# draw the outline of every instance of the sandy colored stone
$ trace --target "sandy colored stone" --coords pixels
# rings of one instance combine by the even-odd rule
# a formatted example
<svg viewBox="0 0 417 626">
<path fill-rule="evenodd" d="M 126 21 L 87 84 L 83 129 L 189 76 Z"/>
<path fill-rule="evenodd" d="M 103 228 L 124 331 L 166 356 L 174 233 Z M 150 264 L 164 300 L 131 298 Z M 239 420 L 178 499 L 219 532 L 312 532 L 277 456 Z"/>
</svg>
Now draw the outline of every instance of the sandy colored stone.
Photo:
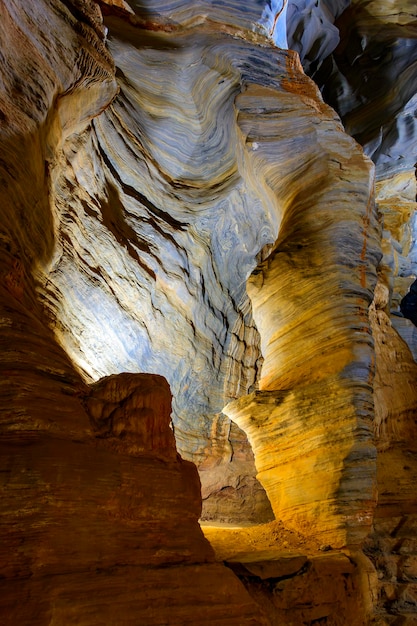
<svg viewBox="0 0 417 626">
<path fill-rule="evenodd" d="M 24 332 L 24 316 L 11 315 L 9 328 L 19 329 L 26 338 L 18 361 L 14 360 L 14 381 L 21 381 L 19 391 L 12 388 L 8 398 L 16 413 L 2 424 L 1 462 L 2 466 L 0 533 L 1 592 L 0 613 L 2 624 L 112 624 L 193 624 L 197 621 L 203 624 L 266 624 L 254 603 L 231 571 L 215 563 L 212 548 L 205 539 L 198 524 L 201 508 L 200 484 L 195 466 L 177 456 L 170 424 L 170 391 L 165 379 L 151 375 L 120 375 L 100 382 L 90 390 L 81 384 L 75 372 L 63 388 L 63 377 L 51 374 L 59 356 L 65 365 L 65 359 L 45 328 L 38 327 L 37 348 L 49 363 L 49 371 L 42 372 L 31 394 L 21 393 L 30 379 L 24 365 L 35 369 L 34 355 L 27 342 L 31 332 Z M 22 409 L 27 416 L 26 424 L 18 422 Z M 83 402 L 92 409 L 90 417 L 83 409 Z M 39 411 L 43 417 L 43 422 L 35 421 Z M 73 418 L 86 425 L 83 431 Z M 3 369 L 7 381 L 11 373 Z M 67 377 L 71 370 L 67 361 Z"/>
<path fill-rule="evenodd" d="M 272 552 L 252 554 L 248 557 L 244 558 L 238 557 L 236 561 L 228 561 L 227 564 L 231 569 L 241 577 L 246 576 L 254 576 L 262 580 L 270 579 L 287 578 L 293 576 L 303 568 L 307 562 L 307 557 L 302 555 L 282 554 L 278 556 Z"/>
<path fill-rule="evenodd" d="M 235 2 L 124 2 L 120 0 L 0 0 L 0 397 L 3 475 L 2 494 L 2 609 L 10 623 L 91 623 L 137 623 L 264 623 L 362 623 L 375 609 L 380 623 L 413 623 L 416 497 L 415 403 L 417 336 L 411 322 L 400 315 L 400 303 L 417 274 L 415 148 L 416 22 L 413 2 Z M 195 521 L 202 511 L 196 468 L 177 457 L 174 439 L 182 455 L 200 466 L 206 519 L 245 524 L 270 520 L 272 508 L 278 520 L 246 534 L 265 549 L 257 573 L 278 567 L 276 549 L 317 544 L 324 552 L 310 561 L 310 570 L 280 583 L 272 592 L 267 579 L 251 590 L 261 603 L 256 608 L 232 573 L 216 562 Z M 374 566 L 360 552 L 337 558 L 329 546 L 362 543 Z M 240 432 L 221 411 L 231 401 L 244 408 Z M 376 208 L 373 199 L 373 166 L 345 130 L 358 140 L 375 165 Z M 173 412 L 166 411 L 171 396 L 165 382 L 156 394 L 154 381 L 166 378 L 173 393 Z M 140 370 L 156 377 L 135 379 Z M 235 551 L 222 539 L 223 552 Z M 312 74 L 321 91 L 302 71 Z"/>
<path fill-rule="evenodd" d="M 376 569 L 370 560 L 360 551 L 349 551 L 343 552 L 329 549 L 329 546 L 320 546 L 311 538 L 306 538 L 278 522 L 243 528 L 203 526 L 204 533 L 212 545 L 217 559 L 221 561 L 225 560 L 230 568 L 241 578 L 251 595 L 262 607 L 272 624 L 291 624 L 297 626 L 317 620 L 326 620 L 333 624 L 353 624 L 357 626 L 373 623 L 372 618 L 378 595 L 378 581 Z"/>
</svg>

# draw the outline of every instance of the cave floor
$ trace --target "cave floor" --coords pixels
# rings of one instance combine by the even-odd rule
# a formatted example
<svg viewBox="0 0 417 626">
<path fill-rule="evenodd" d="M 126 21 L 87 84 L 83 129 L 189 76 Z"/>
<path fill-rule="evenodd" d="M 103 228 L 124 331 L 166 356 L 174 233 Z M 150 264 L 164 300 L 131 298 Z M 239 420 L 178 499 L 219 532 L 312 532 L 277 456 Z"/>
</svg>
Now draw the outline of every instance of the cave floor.
<svg viewBox="0 0 417 626">
<path fill-rule="evenodd" d="M 286 527 L 277 520 L 265 524 L 250 526 L 212 525 L 208 522 L 200 522 L 205 537 L 212 545 L 217 560 L 222 562 L 235 573 L 258 606 L 260 612 L 271 626 L 283 625 L 302 626 L 317 624 L 326 624 L 330 626 L 363 626 L 368 623 L 370 609 L 365 608 L 362 585 L 362 560 L 352 559 L 348 551 L 333 549 Z M 384 622 L 385 626 L 392 622 Z"/>
<path fill-rule="evenodd" d="M 218 561 L 229 561 L 250 562 L 257 558 L 264 560 L 275 560 L 281 555 L 295 554 L 312 556 L 322 551 L 323 547 L 313 539 L 307 538 L 293 530 L 286 528 L 281 522 L 273 521 L 265 524 L 249 526 L 213 525 L 209 522 L 200 522 L 203 533 L 212 546 Z"/>
</svg>

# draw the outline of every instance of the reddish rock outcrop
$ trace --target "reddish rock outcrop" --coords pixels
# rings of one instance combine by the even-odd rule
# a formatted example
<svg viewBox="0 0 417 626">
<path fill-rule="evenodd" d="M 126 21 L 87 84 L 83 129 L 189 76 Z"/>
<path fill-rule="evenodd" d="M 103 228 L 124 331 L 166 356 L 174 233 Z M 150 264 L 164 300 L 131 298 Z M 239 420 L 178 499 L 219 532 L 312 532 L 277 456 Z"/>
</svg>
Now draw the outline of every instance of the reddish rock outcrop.
<svg viewBox="0 0 417 626">
<path fill-rule="evenodd" d="M 416 20 L 409 1 L 323 0 L 191 2 L 156 0 L 0 0 L 0 386 L 2 489 L 0 622 L 35 624 L 256 624 L 368 624 L 375 609 L 380 624 L 410 624 L 416 618 L 416 377 L 417 334 L 414 311 L 403 299 L 417 277 L 415 147 Z M 272 522 L 261 527 L 275 546 L 273 556 L 243 556 L 232 565 L 258 603 L 256 607 L 234 574 L 217 562 L 197 523 L 201 508 L 199 477 L 191 460 L 199 471 L 206 520 L 242 524 Z M 311 541 L 299 570 L 286 575 L 277 528 Z M 318 82 L 321 94 L 302 68 Z M 345 129 L 361 142 L 366 155 Z"/>
<path fill-rule="evenodd" d="M 195 466 L 178 456 L 170 424 L 171 396 L 168 384 L 161 376 L 129 374 L 110 377 L 89 388 L 83 384 L 49 334 L 34 317 L 22 316 L 2 299 L 2 310 L 8 336 L 16 351 L 21 337 L 20 351 L 13 354 L 13 365 L 6 362 L 7 344 L 3 342 L 2 375 L 1 505 L 0 544 L 0 618 L 5 626 L 47 624 L 178 624 L 266 624 L 255 604 L 232 572 L 214 561 L 214 555 L 198 524 L 201 508 L 200 482 Z"/>
</svg>

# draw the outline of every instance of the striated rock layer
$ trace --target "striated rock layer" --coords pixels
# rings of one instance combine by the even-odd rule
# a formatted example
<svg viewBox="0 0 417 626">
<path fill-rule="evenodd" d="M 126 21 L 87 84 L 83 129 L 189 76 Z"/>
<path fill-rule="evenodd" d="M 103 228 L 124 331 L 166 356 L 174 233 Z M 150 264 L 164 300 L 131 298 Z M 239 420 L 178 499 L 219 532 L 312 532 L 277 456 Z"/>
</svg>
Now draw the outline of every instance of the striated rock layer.
<svg viewBox="0 0 417 626">
<path fill-rule="evenodd" d="M 260 346 L 264 356 L 263 381 L 278 362 L 269 355 L 268 337 L 282 321 L 265 317 L 254 324 L 246 293 L 246 278 L 278 237 L 284 246 L 296 246 L 299 263 L 309 268 L 309 277 L 278 266 L 271 278 L 290 308 L 282 313 L 284 344 L 278 348 L 284 368 L 296 372 L 297 363 L 286 363 L 308 331 L 300 325 L 298 334 L 286 333 L 285 320 L 297 298 L 306 298 L 305 307 L 314 309 L 323 296 L 319 284 L 327 285 L 313 250 L 327 257 L 326 241 L 331 236 L 334 258 L 332 310 L 324 313 L 323 325 L 336 319 L 352 328 L 338 337 L 348 370 L 342 375 L 356 385 L 341 402 L 351 406 L 350 424 L 336 472 L 342 472 L 344 459 L 351 453 L 367 459 L 366 512 L 373 503 L 372 455 L 368 433 L 360 420 L 370 360 L 365 309 L 370 300 L 377 257 L 369 164 L 346 136 L 334 114 L 322 102 L 312 83 L 306 79 L 294 53 L 267 46 L 269 33 L 262 24 L 262 13 L 254 9 L 260 26 L 252 29 L 256 17 L 237 12 L 233 26 L 227 22 L 219 33 L 198 10 L 190 23 L 169 8 L 170 20 L 156 2 L 147 15 L 139 7 L 136 17 L 119 11 L 106 17 L 109 50 L 115 63 L 119 94 L 86 131 L 74 127 L 49 164 L 56 235 L 54 248 L 36 272 L 45 306 L 54 320 L 56 334 L 75 363 L 93 379 L 119 371 L 149 371 L 166 376 L 174 395 L 174 430 L 180 453 L 200 466 L 208 517 L 233 518 L 233 509 L 241 516 L 242 503 L 248 500 L 247 520 L 270 520 L 270 504 L 253 477 L 254 465 L 248 449 L 243 465 L 234 451 L 229 421 L 220 413 L 225 401 L 254 389 L 260 374 Z M 222 514 L 216 492 L 234 493 L 235 504 Z M 321 364 L 312 351 L 310 363 L 303 365 L 304 377 Z M 346 177 L 352 178 L 353 207 L 344 186 Z M 339 478 L 328 489 L 337 494 Z M 220 433 L 213 451 L 212 432 Z M 350 255 L 357 270 L 351 278 Z M 359 375 L 354 372 L 356 359 L 361 362 Z M 337 184 L 342 184 L 342 198 L 338 201 Z M 332 202 L 331 217 L 323 207 Z M 273 388 L 289 388 L 285 380 Z M 154 26 L 145 31 L 148 16 Z M 266 285 L 260 298 L 270 296 Z M 223 485 L 215 478 L 221 471 Z M 369 512 L 357 514 L 369 520 Z M 326 180 L 330 191 L 321 188 Z"/>
<path fill-rule="evenodd" d="M 1 322 L 0 378 L 1 460 L 0 550 L 1 554 L 0 616 L 2 624 L 129 624 L 266 623 L 245 590 L 231 571 L 215 563 L 213 553 L 198 525 L 201 508 L 200 485 L 195 467 L 178 457 L 170 424 L 171 396 L 167 383 L 159 376 L 125 375 L 99 382 L 91 392 L 52 333 L 37 295 L 35 276 L 41 277 L 56 249 L 69 242 L 61 232 L 59 212 L 65 201 L 57 194 L 66 161 L 63 145 L 74 145 L 95 115 L 99 115 L 117 91 L 112 60 L 103 44 L 103 29 L 95 3 L 32 3 L 26 6 L 12 2 L 1 3 L 1 41 L 4 90 L 1 95 L 2 185 L 0 316 Z M 67 198 L 74 189 L 68 180 Z"/>
<path fill-rule="evenodd" d="M 268 606 L 271 621 L 317 622 L 331 620 L 344 605 L 347 623 L 366 624 L 373 601 L 387 624 L 407 620 L 417 606 L 415 595 L 416 337 L 412 310 L 403 318 L 404 298 L 416 277 L 415 15 L 410 3 L 331 0 L 260 3 L 115 0 L 0 0 L 0 199 L 1 415 L 3 475 L 1 509 L 2 623 L 121 623 L 165 624 L 170 623 L 267 623 L 235 576 L 217 564 L 196 523 L 201 511 L 197 463 L 206 519 L 244 524 L 273 519 L 308 536 L 325 549 L 349 546 L 354 550 L 314 560 L 301 588 L 272 575 L 266 583 L 245 580 L 255 600 Z M 338 580 L 324 600 L 332 609 L 306 612 L 294 595 L 317 607 L 308 587 L 333 576 Z M 342 603 L 343 580 L 362 574 L 364 598 Z M 366 157 L 303 71 L 299 58 L 347 129 L 364 146 Z M 360 554 L 363 544 L 376 569 Z M 355 554 L 355 574 L 347 561 Z"/>
<path fill-rule="evenodd" d="M 1 360 L 2 376 L 1 413 L 2 419 L 1 460 L 0 555 L 0 618 L 5 626 L 20 624 L 177 624 L 266 624 L 258 609 L 236 577 L 222 565 L 214 562 L 214 555 L 198 524 L 201 508 L 200 484 L 195 466 L 177 456 L 170 423 L 171 395 L 167 382 L 157 375 L 123 374 L 104 379 L 90 388 L 83 383 L 60 348 L 34 314 L 30 316 L 18 302 L 6 298 L 2 288 L 1 308 L 3 327 Z"/>
<path fill-rule="evenodd" d="M 376 498 L 376 456 L 372 438 L 372 366 L 373 352 L 367 313 L 376 279 L 375 268 L 380 257 L 372 181 L 372 167 L 354 143 L 346 137 L 311 85 L 308 100 L 305 95 L 308 83 L 294 74 L 286 96 L 280 94 L 279 114 L 287 101 L 289 107 L 300 106 L 300 118 L 306 121 L 304 129 L 297 132 L 300 147 L 308 146 L 310 151 L 291 151 L 289 136 L 286 142 L 272 94 L 259 91 L 254 95 L 263 100 L 266 122 L 271 121 L 271 131 L 264 151 L 271 170 L 279 169 L 280 178 L 276 175 L 276 194 L 283 212 L 279 237 L 272 253 L 251 277 L 248 286 L 265 361 L 257 392 L 228 405 L 225 410 L 248 434 L 255 452 L 258 477 L 266 489 L 277 518 L 327 537 L 328 543 L 338 545 L 360 541 L 370 529 Z M 263 116 L 258 114 L 249 92 L 241 96 L 242 105 L 253 140 L 260 141 Z M 285 168 L 276 158 L 285 149 L 290 156 Z M 308 120 L 315 125 L 318 112 L 321 119 L 313 135 Z M 298 105 L 298 92 L 303 94 Z"/>
</svg>

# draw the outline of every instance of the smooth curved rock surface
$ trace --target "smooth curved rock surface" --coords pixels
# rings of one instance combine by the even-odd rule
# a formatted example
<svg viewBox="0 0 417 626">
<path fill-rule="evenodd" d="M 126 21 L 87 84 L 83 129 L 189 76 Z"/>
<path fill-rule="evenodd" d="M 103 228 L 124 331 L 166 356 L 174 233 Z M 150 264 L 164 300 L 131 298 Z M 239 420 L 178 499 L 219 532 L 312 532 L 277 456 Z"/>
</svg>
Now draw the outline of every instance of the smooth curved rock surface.
<svg viewBox="0 0 417 626">
<path fill-rule="evenodd" d="M 249 280 L 248 291 L 253 305 L 255 322 L 260 333 L 264 360 L 258 392 L 228 405 L 225 410 L 247 433 L 254 449 L 259 479 L 266 488 L 275 515 L 296 526 L 304 522 L 311 532 L 328 535 L 328 543 L 338 545 L 358 541 L 369 531 L 375 499 L 375 455 L 369 411 L 372 406 L 372 346 L 367 313 L 376 280 L 376 267 L 380 257 L 377 218 L 374 206 L 371 166 L 354 143 L 346 137 L 311 85 L 294 75 L 287 93 L 288 106 L 294 107 L 297 93 L 301 93 L 300 116 L 313 124 L 320 113 L 320 121 L 313 134 L 308 124 L 297 132 L 300 146 L 308 145 L 311 150 L 302 152 L 290 147 L 290 137 L 285 143 L 285 131 L 279 124 L 280 117 L 274 113 L 272 94 L 262 93 L 264 104 L 271 102 L 273 125 L 266 145 L 253 129 L 261 127 L 263 119 L 250 100 L 250 91 L 240 97 L 240 102 L 250 101 L 244 110 L 253 135 L 271 168 L 270 178 L 273 182 L 282 212 L 280 231 L 275 249 Z M 283 152 L 290 156 L 286 170 L 275 158 Z M 280 113 L 287 99 L 283 94 L 280 98 Z M 321 392 L 327 401 L 323 408 Z M 279 167 L 280 177 L 272 174 Z"/>
<path fill-rule="evenodd" d="M 416 105 L 415 83 L 416 79 L 417 29 L 414 3 L 410 2 L 386 2 L 353 0 L 336 22 L 340 35 L 341 42 L 333 54 L 321 63 L 314 77 L 322 88 L 324 97 L 340 114 L 347 131 L 363 145 L 366 152 L 378 166 L 378 175 L 396 172 L 415 167 L 416 157 L 416 121 L 414 113 Z"/>
<path fill-rule="evenodd" d="M 376 532 L 398 534 L 395 520 L 404 525 L 412 543 L 415 500 L 414 402 L 416 337 L 399 305 L 416 276 L 415 14 L 408 2 L 310 1 L 236 3 L 232 0 L 191 3 L 182 1 L 66 0 L 0 0 L 0 69 L 1 341 L 2 431 L 24 450 L 15 468 L 57 466 L 55 444 L 78 462 L 93 440 L 101 454 L 136 459 L 147 451 L 170 450 L 166 463 L 179 464 L 171 445 L 174 437 L 182 455 L 200 466 L 205 518 L 246 523 L 270 520 L 273 515 L 324 538 L 325 544 L 361 543 L 374 518 Z M 135 393 L 113 397 L 112 375 L 142 372 L 167 378 L 173 395 L 172 430 L 158 431 L 148 406 Z M 373 203 L 373 167 L 344 129 L 360 141 L 375 163 L 377 211 Z M 233 407 L 246 434 L 223 413 L 225 403 Z M 303 72 L 296 53 L 344 124 Z M 27 492 L 27 507 L 41 489 L 39 475 Z M 31 518 L 21 524 L 22 537 L 32 537 Z M 385 294 L 377 293 L 367 318 L 378 275 Z M 20 497 L 19 484 L 11 481 L 11 498 Z M 406 607 L 398 587 L 393 603 Z M 384 573 L 379 593 L 390 593 Z M 88 383 L 93 383 L 97 397 L 89 399 Z M 269 494 L 254 477 L 257 471 Z M 19 561 L 17 577 L 27 567 Z M 192 593 L 183 604 L 196 602 Z M 138 428 L 139 415 L 147 426 Z"/>
</svg>

